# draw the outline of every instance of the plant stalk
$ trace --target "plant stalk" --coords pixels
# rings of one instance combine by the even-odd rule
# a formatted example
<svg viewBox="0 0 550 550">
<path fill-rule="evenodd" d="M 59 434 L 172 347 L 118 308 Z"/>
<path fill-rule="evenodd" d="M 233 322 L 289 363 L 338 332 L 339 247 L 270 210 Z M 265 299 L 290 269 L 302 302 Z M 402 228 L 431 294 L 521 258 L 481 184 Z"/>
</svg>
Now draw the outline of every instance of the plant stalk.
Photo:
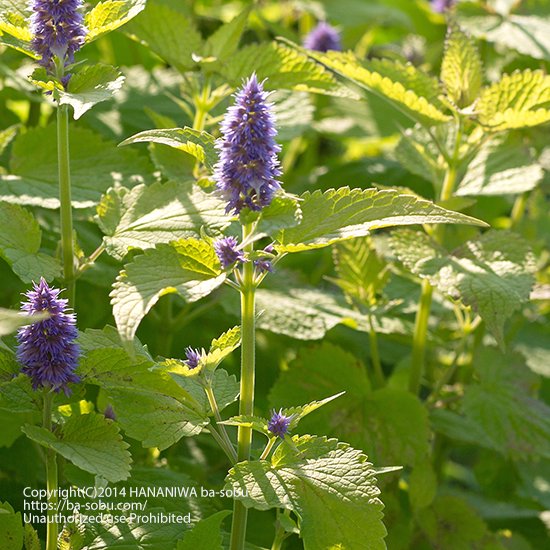
<svg viewBox="0 0 550 550">
<path fill-rule="evenodd" d="M 237 463 L 237 456 L 235 452 L 233 443 L 230 440 L 224 425 L 221 424 L 222 420 L 218 405 L 215 396 L 212 386 L 208 381 L 204 388 L 211 408 L 214 414 L 216 420 L 217 428 L 227 450 L 226 451 L 232 463 Z"/>
<path fill-rule="evenodd" d="M 68 105 L 58 105 L 57 112 L 57 134 L 59 189 L 60 211 L 61 235 L 64 280 L 67 290 L 67 295 L 70 305 L 74 308 L 75 300 L 75 274 L 74 255 L 72 210 L 71 191 L 70 168 L 69 145 L 69 122 Z"/>
<path fill-rule="evenodd" d="M 47 449 L 46 454 L 47 503 L 48 504 L 47 517 L 47 525 L 46 550 L 57 550 L 58 527 L 55 516 L 57 512 L 58 499 L 57 495 L 58 483 L 57 458 L 55 450 Z M 52 431 L 52 408 L 53 394 L 45 389 L 43 403 L 43 427 L 49 431 Z"/>
<path fill-rule="evenodd" d="M 255 298 L 254 265 L 250 260 L 243 265 L 243 282 L 241 292 L 241 370 L 239 415 L 252 415 L 254 410 L 255 358 Z M 230 550 L 243 550 L 245 545 L 247 516 L 247 508 L 239 501 L 235 499 L 234 506 Z M 238 444 L 237 453 L 239 462 L 249 460 L 252 440 L 252 428 L 243 426 L 238 426 Z M 243 227 L 243 242 L 247 242 L 252 229 L 250 223 Z M 253 243 L 249 242 L 245 247 L 245 252 L 249 253 L 253 252 Z"/>
</svg>

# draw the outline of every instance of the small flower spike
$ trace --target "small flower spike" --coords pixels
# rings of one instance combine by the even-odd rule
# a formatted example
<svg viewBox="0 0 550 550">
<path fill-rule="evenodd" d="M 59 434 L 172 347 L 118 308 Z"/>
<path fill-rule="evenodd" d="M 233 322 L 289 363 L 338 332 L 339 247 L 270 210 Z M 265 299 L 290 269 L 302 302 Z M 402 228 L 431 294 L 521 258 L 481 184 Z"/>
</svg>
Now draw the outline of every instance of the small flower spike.
<svg viewBox="0 0 550 550">
<path fill-rule="evenodd" d="M 197 349 L 192 348 L 188 346 L 185 351 L 186 357 L 184 362 L 190 369 L 194 369 L 198 367 L 200 363 L 202 357 L 202 353 Z"/>
<path fill-rule="evenodd" d="M 243 251 L 238 249 L 238 240 L 230 235 L 229 237 L 224 237 L 219 239 L 214 242 L 214 248 L 217 255 L 224 270 L 236 263 L 242 263 L 246 261 L 246 259 Z"/>
<path fill-rule="evenodd" d="M 304 47 L 311 50 L 322 52 L 326 52 L 330 50 L 340 51 L 342 50 L 341 39 L 340 35 L 337 29 L 325 22 L 321 22 L 304 38 Z"/>
<path fill-rule="evenodd" d="M 283 414 L 281 408 L 278 413 L 273 409 L 271 420 L 270 418 L 268 425 L 268 429 L 272 434 L 277 436 L 283 439 L 288 432 L 289 427 L 293 417 L 288 417 Z"/>
<path fill-rule="evenodd" d="M 40 63 L 52 73 L 55 69 L 55 58 L 57 58 L 66 66 L 74 61 L 74 55 L 83 45 L 86 32 L 83 22 L 83 16 L 81 12 L 82 0 L 31 0 L 31 7 L 33 11 L 30 21 L 30 29 L 33 36 L 32 41 L 32 46 L 35 52 L 41 56 Z"/>
<path fill-rule="evenodd" d="M 78 335 L 75 313 L 67 313 L 67 300 L 59 297 L 60 289 L 50 288 L 45 280 L 41 278 L 40 282 L 34 285 L 32 290 L 26 293 L 27 302 L 23 302 L 21 308 L 24 313 L 31 314 L 45 312 L 49 313 L 49 318 L 20 328 L 17 335 L 18 342 L 17 359 L 22 365 L 22 372 L 30 377 L 34 389 L 43 388 L 50 388 L 57 392 L 62 390 L 69 396 L 68 384 L 79 382 L 80 378 L 74 372 L 78 364 L 80 350 L 75 341 Z"/>
<path fill-rule="evenodd" d="M 274 141 L 277 132 L 271 103 L 267 102 L 268 92 L 264 91 L 262 83 L 258 82 L 257 77 L 253 74 L 236 94 L 234 105 L 229 108 L 221 125 L 222 138 L 217 142 L 216 146 L 220 153 L 219 162 L 215 165 L 214 177 L 218 189 L 227 203 L 226 212 L 237 214 L 245 207 L 255 211 L 259 211 L 270 204 L 276 192 L 280 187 L 279 177 L 281 173 L 279 161 L 277 155 L 281 147 Z"/>
</svg>

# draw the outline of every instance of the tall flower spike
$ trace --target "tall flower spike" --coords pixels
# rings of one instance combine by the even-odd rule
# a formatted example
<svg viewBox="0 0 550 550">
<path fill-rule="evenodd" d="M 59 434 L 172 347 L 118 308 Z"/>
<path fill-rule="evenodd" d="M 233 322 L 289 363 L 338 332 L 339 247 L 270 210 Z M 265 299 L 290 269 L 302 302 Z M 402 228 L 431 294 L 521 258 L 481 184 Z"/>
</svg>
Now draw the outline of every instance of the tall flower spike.
<svg viewBox="0 0 550 550">
<path fill-rule="evenodd" d="M 304 38 L 304 47 L 308 49 L 322 52 L 326 52 L 330 50 L 338 51 L 342 50 L 341 39 L 340 35 L 337 29 L 325 22 L 321 22 Z"/>
<path fill-rule="evenodd" d="M 69 396 L 68 384 L 79 382 L 80 378 L 74 373 L 77 366 L 80 353 L 79 347 L 75 342 L 78 334 L 75 313 L 67 313 L 67 300 L 59 297 L 60 289 L 50 288 L 42 277 L 39 284 L 34 283 L 33 289 L 25 294 L 29 302 L 23 302 L 21 308 L 25 313 L 32 314 L 45 311 L 49 313 L 48 319 L 20 328 L 17 335 L 18 342 L 17 359 L 22 365 L 22 372 L 31 377 L 33 389 L 44 388 L 50 388 L 57 392 L 62 390 Z"/>
<path fill-rule="evenodd" d="M 221 265 L 224 270 L 231 266 L 237 262 L 242 263 L 246 261 L 246 259 L 243 251 L 238 249 L 238 240 L 234 237 L 230 236 L 221 238 L 215 241 L 213 246 L 218 257 Z"/>
<path fill-rule="evenodd" d="M 52 72 L 55 68 L 54 57 L 59 58 L 64 66 L 74 61 L 74 54 L 83 45 L 86 32 L 83 22 L 83 17 L 81 12 L 82 0 L 31 0 L 31 7 L 33 11 L 30 21 L 30 29 L 33 36 L 32 41 L 32 46 L 35 52 L 41 56 L 40 64 Z"/>
<path fill-rule="evenodd" d="M 289 427 L 292 420 L 292 416 L 288 417 L 283 414 L 281 408 L 277 413 L 274 409 L 271 418 L 268 423 L 268 430 L 273 434 L 283 439 L 288 432 Z"/>
<path fill-rule="evenodd" d="M 276 191 L 280 188 L 280 183 L 277 179 L 281 173 L 279 161 L 277 155 L 281 148 L 274 139 L 277 133 L 271 103 L 267 102 L 268 92 L 264 91 L 263 84 L 258 82 L 254 73 L 236 95 L 234 105 L 229 108 L 221 125 L 222 138 L 218 141 L 216 146 L 220 153 L 219 162 L 215 165 L 214 178 L 218 187 L 227 203 L 226 212 L 233 212 L 237 214 L 245 207 L 258 211 L 270 204 Z"/>
</svg>

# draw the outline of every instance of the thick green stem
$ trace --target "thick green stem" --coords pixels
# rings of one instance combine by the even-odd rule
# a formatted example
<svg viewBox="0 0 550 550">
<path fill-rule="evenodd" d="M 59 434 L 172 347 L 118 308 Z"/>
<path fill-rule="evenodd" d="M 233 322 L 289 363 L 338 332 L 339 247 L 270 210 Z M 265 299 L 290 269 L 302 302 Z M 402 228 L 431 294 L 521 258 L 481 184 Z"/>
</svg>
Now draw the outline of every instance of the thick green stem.
<svg viewBox="0 0 550 550">
<path fill-rule="evenodd" d="M 47 490 L 47 501 L 48 505 L 47 516 L 48 521 L 47 525 L 46 550 L 57 550 L 58 527 L 55 521 L 55 516 L 57 512 L 57 504 L 58 500 L 57 493 L 58 486 L 57 463 L 56 451 L 47 448 L 46 453 L 46 468 Z M 52 428 L 52 408 L 53 394 L 45 390 L 43 404 L 43 427 L 50 432 Z"/>
<path fill-rule="evenodd" d="M 373 370 L 373 381 L 376 388 L 382 388 L 385 384 L 385 378 L 382 367 L 380 357 L 377 334 L 374 328 L 371 315 L 369 317 L 369 333 L 370 353 Z"/>
<path fill-rule="evenodd" d="M 75 277 L 72 211 L 70 169 L 69 144 L 69 117 L 67 105 L 59 105 L 57 109 L 57 133 L 59 188 L 61 233 L 62 253 L 65 284 L 67 288 L 67 296 L 69 300 L 69 304 L 74 307 L 75 299 Z"/>
<path fill-rule="evenodd" d="M 243 279 L 241 293 L 241 371 L 239 415 L 252 415 L 254 410 L 255 357 L 255 298 L 254 265 L 251 261 L 244 263 L 243 272 Z M 246 536 L 247 509 L 241 502 L 236 500 L 234 504 L 234 510 L 231 537 L 230 550 L 243 550 Z M 252 438 L 252 428 L 239 425 L 238 432 L 238 461 L 249 461 Z M 245 225 L 243 229 L 243 242 L 247 242 L 251 229 L 251 225 Z M 253 252 L 253 243 L 251 242 L 245 245 L 245 252 L 249 253 Z"/>
</svg>

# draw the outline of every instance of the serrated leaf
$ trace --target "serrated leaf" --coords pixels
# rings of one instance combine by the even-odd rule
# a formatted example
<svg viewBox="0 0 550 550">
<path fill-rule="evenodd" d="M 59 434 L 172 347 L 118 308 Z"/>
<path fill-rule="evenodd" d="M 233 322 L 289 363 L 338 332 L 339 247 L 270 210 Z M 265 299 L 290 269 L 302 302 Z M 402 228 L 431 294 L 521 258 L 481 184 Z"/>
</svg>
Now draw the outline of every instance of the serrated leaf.
<svg viewBox="0 0 550 550">
<path fill-rule="evenodd" d="M 203 44 L 201 36 L 193 24 L 192 20 L 176 9 L 157 0 L 148 0 L 146 9 L 127 26 L 126 30 L 132 38 L 149 47 L 152 51 L 179 71 L 184 72 L 194 66 L 193 54 L 199 54 L 202 50 Z M 157 31 L 162 28 L 162 32 Z"/>
<path fill-rule="evenodd" d="M 16 513 L 11 505 L 7 502 L 0 502 L 0 550 L 13 550 L 22 548 L 23 542 L 23 525 L 20 511 Z"/>
<path fill-rule="evenodd" d="M 42 233 L 38 223 L 32 214 L 27 210 L 18 205 L 4 203 L 0 203 L 0 257 L 7 261 L 16 275 L 24 282 L 29 283 L 42 277 L 49 281 L 61 275 L 61 265 L 55 258 L 39 252 L 42 237 Z"/>
<path fill-rule="evenodd" d="M 39 539 L 38 534 L 31 524 L 26 523 L 24 527 L 24 550 L 42 550 L 41 544 Z"/>
<path fill-rule="evenodd" d="M 205 368 L 212 370 L 216 369 L 218 365 L 236 349 L 241 345 L 241 326 L 236 326 L 222 334 L 219 338 L 213 339 L 209 350 L 204 362 Z"/>
<path fill-rule="evenodd" d="M 121 438 L 117 425 L 100 414 L 91 413 L 86 415 L 71 416 L 62 427 L 59 434 L 55 434 L 43 428 L 37 426 L 27 425 L 22 428 L 24 433 L 32 440 L 44 446 L 54 450 L 80 468 L 93 474 L 99 475 L 112 482 L 120 481 L 129 477 L 131 458 L 127 450 L 128 446 Z"/>
<path fill-rule="evenodd" d="M 188 127 L 183 128 L 159 129 L 146 130 L 128 138 L 119 144 L 122 146 L 137 143 L 157 143 L 165 145 L 187 152 L 211 170 L 218 159 L 218 156 L 214 145 L 216 140 L 208 133 L 203 131 L 201 132 Z"/>
<path fill-rule="evenodd" d="M 190 238 L 166 244 L 159 244 L 155 249 L 149 249 L 129 263 L 117 278 L 110 295 L 112 299 L 113 313 L 121 338 L 128 342 L 132 340 L 141 321 L 162 295 L 173 293 L 178 293 L 186 302 L 193 302 L 208 295 L 225 281 L 226 275 L 221 272 L 219 261 L 212 246 L 204 241 Z M 159 266 L 163 267 L 159 274 Z"/>
<path fill-rule="evenodd" d="M 280 242 L 275 247 L 282 252 L 296 252 L 323 247 L 349 238 L 365 236 L 375 229 L 393 226 L 432 223 L 460 223 L 483 226 L 485 223 L 460 213 L 450 211 L 412 195 L 401 194 L 395 190 L 357 189 L 343 187 L 335 190 L 307 192 L 301 196 L 302 221 L 296 227 L 280 231 L 275 238 Z"/>
<path fill-rule="evenodd" d="M 25 315 L 18 311 L 8 309 L 0 308 L 0 337 L 10 334 L 16 331 L 19 327 L 46 319 L 49 315 L 45 312 L 36 314 L 31 316 Z"/>
<path fill-rule="evenodd" d="M 457 24 L 451 24 L 445 43 L 445 51 L 441 69 L 441 79 L 445 87 L 448 96 L 458 107 L 463 108 L 471 105 L 478 96 L 482 83 L 482 62 L 477 47 L 471 38 L 463 32 Z"/>
<path fill-rule="evenodd" d="M 197 550 L 202 548 L 210 550 L 222 550 L 222 546 L 221 525 L 224 519 L 232 513 L 228 510 L 224 510 L 214 514 L 207 518 L 202 520 L 195 525 L 193 529 L 186 534 L 183 539 L 178 542 L 175 550 Z"/>
<path fill-rule="evenodd" d="M 41 411 L 41 403 L 39 399 L 39 394 L 32 388 L 30 380 L 28 376 L 23 374 L 19 374 L 10 380 L 0 383 L 0 408 L 7 411 L 17 413 L 34 413 Z"/>
<path fill-rule="evenodd" d="M 386 531 L 382 522 L 382 504 L 378 498 L 379 491 L 376 485 L 375 472 L 365 455 L 346 444 L 322 437 L 304 436 L 293 438 L 298 454 L 288 445 L 280 445 L 269 461 L 240 462 L 231 469 L 226 479 L 228 488 L 247 492 L 238 499 L 246 506 L 263 510 L 278 507 L 292 510 L 301 517 L 301 533 L 305 550 L 314 550 L 320 548 L 357 548 L 365 545 L 372 550 L 385 549 L 384 539 Z M 348 483 L 349 478 L 354 480 L 353 484 Z"/>
<path fill-rule="evenodd" d="M 414 120 L 432 125 L 450 120 L 449 115 L 445 114 L 443 105 L 438 97 L 441 93 L 438 81 L 410 64 L 405 65 L 398 61 L 383 59 L 376 59 L 363 62 L 351 52 L 341 52 L 331 51 L 324 53 L 307 51 L 307 55 L 342 77 L 363 88 L 389 101 L 397 108 Z"/>
<path fill-rule="evenodd" d="M 230 61 L 221 65 L 218 70 L 224 78 L 228 80 L 230 84 L 236 87 L 241 85 L 243 79 L 249 77 L 252 72 L 256 73 L 259 79 L 268 79 L 265 84 L 266 88 L 272 90 L 286 89 L 357 98 L 357 94 L 340 85 L 329 71 L 309 59 L 306 54 L 297 51 L 282 44 L 273 43 L 251 44 L 239 50 L 238 55 L 233 56 Z"/>
<path fill-rule="evenodd" d="M 31 5 L 25 0 L 0 0 L 0 31 L 13 37 L 30 49 L 29 44 L 32 39 L 32 34 L 29 27 L 29 23 L 32 12 Z"/>
<path fill-rule="evenodd" d="M 245 28 L 250 11 L 250 7 L 247 7 L 229 22 L 224 24 L 219 28 L 213 34 L 209 36 L 204 46 L 204 56 L 207 57 L 211 56 L 220 60 L 227 60 L 236 52 L 240 40 Z"/>
<path fill-rule="evenodd" d="M 232 426 L 241 426 L 245 427 L 250 428 L 269 437 L 272 437 L 268 429 L 268 420 L 262 417 L 254 415 L 238 415 L 230 418 L 220 423 L 222 424 Z"/>
<path fill-rule="evenodd" d="M 86 208 L 95 206 L 104 192 L 115 183 L 124 184 L 129 187 L 144 181 L 144 174 L 149 174 L 151 170 L 148 160 L 138 155 L 136 151 L 117 149 L 113 143 L 84 128 L 71 128 L 70 133 L 72 204 L 74 208 Z M 0 200 L 12 203 L 37 206 L 54 209 L 59 207 L 59 202 L 56 133 L 56 125 L 52 124 L 44 128 L 37 127 L 17 136 L 13 144 L 8 175 L 0 174 Z"/>
<path fill-rule="evenodd" d="M 125 24 L 139 14 L 146 7 L 146 0 L 106 0 L 97 4 L 85 15 L 84 24 L 88 32 L 85 37 L 86 43 L 92 42 L 101 36 L 114 30 Z"/>
<path fill-rule="evenodd" d="M 518 194 L 534 189 L 544 177 L 543 167 L 533 159 L 530 151 L 509 137 L 496 136 L 482 146 L 474 158 L 469 161 L 466 173 L 460 181 L 455 195 L 462 196 Z"/>
<path fill-rule="evenodd" d="M 550 75 L 546 75 L 541 71 L 524 70 L 510 75 L 504 75 L 500 81 L 482 90 L 479 101 L 476 105 L 476 110 L 479 122 L 490 131 L 498 131 L 535 126 L 550 121 Z"/>
<path fill-rule="evenodd" d="M 139 185 L 130 190 L 123 187 L 112 188 L 103 196 L 97 208 L 97 220 L 101 228 L 106 235 L 103 240 L 107 252 L 119 260 L 123 258 L 129 250 L 136 248 L 145 250 L 153 247 L 159 243 L 166 243 L 178 239 L 190 237 L 200 237 L 201 227 L 210 233 L 219 233 L 229 225 L 230 219 L 225 213 L 226 204 L 218 196 L 206 193 L 196 186 L 191 186 L 187 183 L 168 182 L 154 184 L 149 186 Z"/>
<path fill-rule="evenodd" d="M 95 105 L 101 102 L 111 99 L 114 95 L 123 85 L 125 78 L 119 70 L 111 66 L 98 63 L 90 66 L 85 67 L 73 75 L 69 81 L 68 90 L 59 92 L 59 104 L 70 104 L 74 110 L 74 118 L 78 119 Z"/>
<path fill-rule="evenodd" d="M 172 397 L 144 389 L 116 389 L 108 391 L 113 403 L 117 420 L 123 427 L 127 435 L 142 442 L 144 447 L 157 447 L 162 450 L 168 448 L 182 438 L 198 435 L 209 422 L 209 418 L 182 401 Z"/>
<path fill-rule="evenodd" d="M 429 238 L 426 234 L 409 230 L 400 230 L 393 233 L 391 241 L 394 251 L 407 268 L 421 277 L 426 278 L 442 292 L 473 307 L 485 321 L 488 327 L 501 344 L 503 340 L 504 321 L 528 299 L 534 280 L 533 275 L 535 268 L 534 258 L 529 246 L 519 235 L 506 231 L 491 230 L 476 239 L 469 241 L 449 255 Z"/>
<path fill-rule="evenodd" d="M 288 429 L 292 430 L 296 428 L 296 427 L 303 418 L 326 404 L 343 395 L 346 392 L 341 392 L 318 401 L 313 401 L 307 404 L 296 407 L 287 408 L 283 409 L 283 414 L 287 417 L 291 415 L 292 419 Z"/>
</svg>

